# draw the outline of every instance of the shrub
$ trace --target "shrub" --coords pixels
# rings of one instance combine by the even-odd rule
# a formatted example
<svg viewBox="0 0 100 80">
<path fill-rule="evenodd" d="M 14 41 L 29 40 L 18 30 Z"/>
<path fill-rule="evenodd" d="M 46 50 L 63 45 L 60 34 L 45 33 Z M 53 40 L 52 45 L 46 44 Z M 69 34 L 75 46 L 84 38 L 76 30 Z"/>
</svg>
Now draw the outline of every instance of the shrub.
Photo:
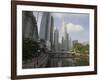
<svg viewBox="0 0 100 80">
<path fill-rule="evenodd" d="M 32 59 L 32 57 L 34 57 L 38 56 L 37 53 L 37 52 L 40 48 L 38 42 L 33 40 L 28 39 L 24 39 L 23 42 L 23 60 L 26 61 L 28 59 Z"/>
</svg>

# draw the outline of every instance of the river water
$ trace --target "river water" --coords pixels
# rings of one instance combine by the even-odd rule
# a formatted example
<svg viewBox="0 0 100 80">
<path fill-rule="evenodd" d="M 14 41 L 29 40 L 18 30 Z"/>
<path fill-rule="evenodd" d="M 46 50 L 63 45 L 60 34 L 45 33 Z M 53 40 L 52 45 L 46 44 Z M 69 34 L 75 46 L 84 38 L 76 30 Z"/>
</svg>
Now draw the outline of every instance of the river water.
<svg viewBox="0 0 100 80">
<path fill-rule="evenodd" d="M 58 67 L 65 67 L 78 66 L 88 66 L 89 64 L 89 58 L 87 57 L 79 57 L 77 58 L 68 58 L 62 59 L 58 61 Z"/>
</svg>

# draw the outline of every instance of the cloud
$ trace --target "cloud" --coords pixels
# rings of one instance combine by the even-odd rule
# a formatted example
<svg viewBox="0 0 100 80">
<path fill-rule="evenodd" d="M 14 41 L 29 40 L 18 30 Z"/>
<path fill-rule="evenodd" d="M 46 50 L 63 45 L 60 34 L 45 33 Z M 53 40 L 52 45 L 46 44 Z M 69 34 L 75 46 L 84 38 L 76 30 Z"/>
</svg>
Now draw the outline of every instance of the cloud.
<svg viewBox="0 0 100 80">
<path fill-rule="evenodd" d="M 81 25 L 70 23 L 63 25 L 62 26 L 60 30 L 61 37 L 62 36 L 64 36 L 66 30 L 68 33 L 76 32 L 79 32 L 84 30 L 84 29 Z"/>
<path fill-rule="evenodd" d="M 68 16 L 72 17 L 70 16 L 74 17 L 72 15 L 76 16 L 75 15 L 77 16 L 77 14 L 71 14 L 71 16 L 68 14 L 66 14 L 62 13 L 64 14 L 60 13 L 51 13 L 52 16 L 57 20 L 58 20 L 58 18 L 63 22 L 61 24 L 62 26 L 60 30 L 62 30 L 62 33 L 65 29 L 65 27 L 64 26 L 66 26 L 67 31 L 70 32 L 77 32 L 85 30 L 82 28 L 84 27 L 78 24 L 75 24 L 71 23 L 71 22 L 66 24 L 64 19 L 66 16 L 70 17 Z M 80 16 L 79 13 L 78 16 Z M 64 22 L 64 25 L 63 24 Z"/>
<path fill-rule="evenodd" d="M 84 28 L 80 25 L 76 24 L 76 25 L 71 23 L 67 23 L 69 24 L 66 24 L 67 31 L 70 32 L 79 32 L 84 30 Z"/>
<path fill-rule="evenodd" d="M 78 24 L 69 23 L 64 25 L 63 25 L 60 30 L 59 33 L 60 33 L 59 38 L 60 43 L 62 39 L 62 37 L 65 37 L 65 31 L 67 31 L 67 33 L 78 32 L 80 32 L 84 30 L 83 26 L 82 26 Z"/>
</svg>

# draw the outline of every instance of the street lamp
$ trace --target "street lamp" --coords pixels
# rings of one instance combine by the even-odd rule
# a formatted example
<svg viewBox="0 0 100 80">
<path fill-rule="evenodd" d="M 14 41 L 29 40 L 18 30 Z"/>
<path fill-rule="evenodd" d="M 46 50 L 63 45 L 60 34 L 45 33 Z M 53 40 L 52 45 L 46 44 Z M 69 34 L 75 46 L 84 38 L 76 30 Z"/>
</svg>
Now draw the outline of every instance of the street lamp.
<svg viewBox="0 0 100 80">
<path fill-rule="evenodd" d="M 40 52 L 39 48 L 37 51 L 37 68 L 38 66 L 38 55 Z"/>
</svg>

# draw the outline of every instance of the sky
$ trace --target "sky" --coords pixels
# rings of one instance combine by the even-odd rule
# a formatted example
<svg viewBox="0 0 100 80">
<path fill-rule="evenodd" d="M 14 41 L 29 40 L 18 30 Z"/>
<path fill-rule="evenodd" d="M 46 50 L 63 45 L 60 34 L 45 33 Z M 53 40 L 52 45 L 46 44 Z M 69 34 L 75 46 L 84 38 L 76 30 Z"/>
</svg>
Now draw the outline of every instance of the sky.
<svg viewBox="0 0 100 80">
<path fill-rule="evenodd" d="M 54 19 L 54 25 L 59 31 L 63 32 L 64 28 L 63 29 L 62 23 L 64 22 L 67 28 L 67 30 L 72 40 L 78 40 L 80 42 L 89 41 L 89 14 L 75 13 L 52 13 L 52 15 Z M 64 34 L 60 34 L 61 36 L 60 37 Z"/>
<path fill-rule="evenodd" d="M 72 40 L 78 40 L 80 42 L 87 42 L 88 41 L 89 43 L 89 14 L 87 13 L 88 14 L 84 13 L 85 14 L 79 13 L 67 13 L 69 12 L 63 13 L 54 13 L 50 12 L 51 14 L 52 17 L 53 15 L 54 23 L 54 29 L 58 29 L 59 31 L 59 35 L 60 33 L 59 38 L 60 43 L 62 38 L 62 37 L 64 34 L 64 30 L 65 28 L 63 27 L 66 27 L 67 31 L 69 35 Z M 33 12 L 33 13 L 35 16 L 38 22 L 38 33 L 40 29 L 40 25 L 43 12 L 41 12 L 38 14 L 37 12 Z M 63 22 L 64 24 L 65 26 L 63 26 Z"/>
</svg>

